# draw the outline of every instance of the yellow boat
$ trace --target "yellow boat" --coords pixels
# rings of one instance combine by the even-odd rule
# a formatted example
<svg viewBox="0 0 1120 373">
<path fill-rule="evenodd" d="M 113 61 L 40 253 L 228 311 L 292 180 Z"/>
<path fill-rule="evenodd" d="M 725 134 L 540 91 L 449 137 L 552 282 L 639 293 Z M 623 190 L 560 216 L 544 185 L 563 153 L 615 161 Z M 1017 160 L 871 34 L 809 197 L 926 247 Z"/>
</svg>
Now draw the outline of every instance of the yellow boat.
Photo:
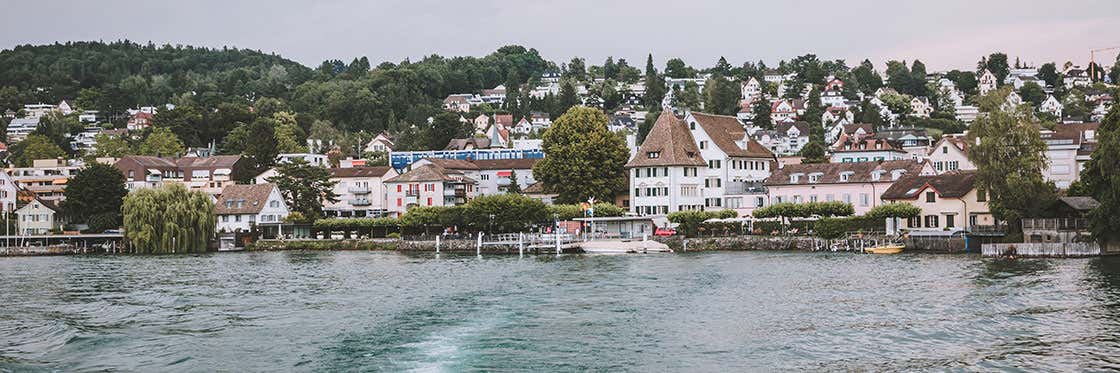
<svg viewBox="0 0 1120 373">
<path fill-rule="evenodd" d="M 896 254 L 900 253 L 904 250 L 905 246 L 898 244 L 893 245 L 883 245 L 867 248 L 864 250 L 866 253 L 879 254 Z"/>
</svg>

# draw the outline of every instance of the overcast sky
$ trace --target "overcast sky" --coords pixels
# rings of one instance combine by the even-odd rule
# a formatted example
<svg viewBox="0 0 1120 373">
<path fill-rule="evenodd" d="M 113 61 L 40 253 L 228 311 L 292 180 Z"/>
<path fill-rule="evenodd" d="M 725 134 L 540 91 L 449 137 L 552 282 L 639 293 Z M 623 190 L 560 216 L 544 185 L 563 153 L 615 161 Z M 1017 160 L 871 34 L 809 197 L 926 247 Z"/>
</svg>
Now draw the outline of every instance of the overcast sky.
<svg viewBox="0 0 1120 373">
<path fill-rule="evenodd" d="M 313 67 L 326 59 L 344 59 L 367 55 L 373 64 L 433 54 L 482 56 L 503 45 L 518 44 L 538 49 L 545 58 L 561 63 L 577 55 L 599 65 L 607 55 L 629 59 L 632 65 L 644 65 L 645 54 L 653 52 L 660 69 L 667 58 L 678 57 L 697 67 L 711 66 L 722 55 L 733 64 L 762 59 L 770 63 L 810 52 L 827 59 L 845 58 L 852 64 L 869 57 L 881 70 L 886 59 L 920 59 L 932 70 L 973 67 L 980 56 L 998 50 L 1037 64 L 1049 61 L 1087 63 L 1090 49 L 1120 46 L 1120 0 L 1011 1 L 1003 0 L 867 1 L 770 0 L 766 1 L 561 0 L 553 1 L 322 0 L 318 1 L 275 0 L 254 2 L 230 0 L 163 1 L 142 0 L 96 1 L 0 0 L 5 16 L 0 23 L 0 48 L 60 41 L 129 39 L 135 41 L 217 47 L 232 46 L 274 52 Z M 1097 58 L 1108 66 L 1116 55 L 1115 49 Z"/>
</svg>

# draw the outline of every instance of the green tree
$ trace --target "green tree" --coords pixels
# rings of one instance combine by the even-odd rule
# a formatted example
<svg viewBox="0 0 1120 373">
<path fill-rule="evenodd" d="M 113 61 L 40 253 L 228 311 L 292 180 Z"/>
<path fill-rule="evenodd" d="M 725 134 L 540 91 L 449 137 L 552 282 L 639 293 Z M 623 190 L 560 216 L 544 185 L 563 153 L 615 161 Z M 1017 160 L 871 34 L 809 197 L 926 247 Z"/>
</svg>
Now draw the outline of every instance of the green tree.
<svg viewBox="0 0 1120 373">
<path fill-rule="evenodd" d="M 667 61 L 665 71 L 665 76 L 671 78 L 690 78 L 696 75 L 696 71 L 682 60 L 678 58 L 673 58 Z"/>
<path fill-rule="evenodd" d="M 1020 89 L 1019 93 L 1024 102 L 1030 102 L 1035 108 L 1039 107 L 1046 98 L 1046 94 L 1042 87 L 1033 82 L 1026 82 Z"/>
<path fill-rule="evenodd" d="M 983 67 L 993 73 L 997 79 L 997 85 L 1002 86 L 1005 79 L 1010 74 L 1010 68 L 1008 62 L 1008 58 L 1006 54 L 998 52 L 996 52 L 981 60 Z"/>
<path fill-rule="evenodd" d="M 567 112 L 571 108 L 580 104 L 575 85 L 573 81 L 569 80 L 562 80 L 560 84 L 559 103 L 558 112 L 553 114 L 553 116 L 558 116 L 559 114 Z"/>
<path fill-rule="evenodd" d="M 258 174 L 270 168 L 274 163 L 279 153 L 275 136 L 276 121 L 269 118 L 258 118 L 248 125 L 242 133 L 246 135 L 243 147 L 242 154 L 249 159 L 250 167 L 254 174 Z"/>
<path fill-rule="evenodd" d="M 1101 122 L 1098 131 L 1098 145 L 1092 154 L 1081 173 L 1081 183 L 1088 194 L 1096 199 L 1101 205 L 1090 212 L 1089 217 L 1093 237 L 1103 244 L 1115 244 L 1120 238 L 1120 217 L 1115 213 L 1120 210 L 1120 105 L 1114 105 L 1107 115 Z"/>
<path fill-rule="evenodd" d="M 954 82 L 954 83 L 958 89 L 967 94 L 972 94 L 976 93 L 978 83 L 976 74 L 970 71 L 953 70 L 946 73 L 946 78 Z"/>
<path fill-rule="evenodd" d="M 159 127 L 153 127 L 144 140 L 139 145 L 137 151 L 140 155 L 158 156 L 167 157 L 175 157 L 181 155 L 184 150 L 184 145 L 170 129 Z"/>
<path fill-rule="evenodd" d="M 646 137 L 649 133 L 655 123 L 657 118 L 660 114 L 660 110 L 654 111 L 647 112 L 643 122 L 638 126 L 638 130 L 636 136 L 636 143 L 639 144 L 643 143 Z"/>
<path fill-rule="evenodd" d="M 302 144 L 305 137 L 303 129 L 299 126 L 295 115 L 289 112 L 277 112 L 271 116 L 276 122 L 274 130 L 274 135 L 276 142 L 277 153 L 301 153 L 308 150 Z"/>
<path fill-rule="evenodd" d="M 734 115 L 738 113 L 739 107 L 739 100 L 741 93 L 738 84 L 717 73 L 707 80 L 705 85 L 704 100 L 704 109 L 709 112 L 720 115 Z"/>
<path fill-rule="evenodd" d="M 691 81 L 689 81 L 684 84 L 682 88 L 678 89 L 674 87 L 675 92 L 674 96 L 677 106 L 687 108 L 700 108 L 702 103 L 701 93 L 698 85 Z"/>
<path fill-rule="evenodd" d="M 828 163 L 829 161 L 826 151 L 826 147 L 822 142 L 816 141 L 810 141 L 809 143 L 805 144 L 799 153 L 799 156 L 803 157 L 802 162 L 803 164 L 818 163 Z"/>
<path fill-rule="evenodd" d="M 564 72 L 563 77 L 570 79 L 573 79 L 577 81 L 585 81 L 587 73 L 586 70 L 586 65 L 584 59 L 575 57 L 566 65 L 566 69 Z"/>
<path fill-rule="evenodd" d="M 927 73 L 925 65 L 919 60 L 914 60 L 910 70 L 911 77 L 910 78 L 908 92 L 912 95 L 922 97 L 928 96 L 930 92 L 928 90 L 926 86 L 926 77 Z"/>
<path fill-rule="evenodd" d="M 1037 77 L 1041 80 L 1045 82 L 1046 85 L 1052 87 L 1056 87 L 1061 84 L 1061 76 L 1057 71 L 1055 63 L 1052 62 L 1041 65 L 1038 71 Z"/>
<path fill-rule="evenodd" d="M 970 145 L 968 157 L 977 167 L 976 186 L 988 191 L 990 209 L 996 219 L 1008 222 L 1012 232 L 1018 231 L 1021 218 L 1040 215 L 1055 198 L 1053 184 L 1045 180 L 1041 171 L 1048 165 L 1045 154 L 1046 146 L 1035 125 L 1029 122 L 1030 113 L 1021 108 L 1013 112 L 1006 112 L 998 108 L 979 118 L 968 128 L 967 140 Z"/>
<path fill-rule="evenodd" d="M 558 194 L 557 203 L 575 203 L 593 197 L 599 200 L 609 201 L 627 188 L 624 167 L 629 157 L 629 152 L 622 137 L 609 131 L 607 127 L 608 119 L 602 111 L 585 107 L 574 107 L 556 120 L 544 135 L 542 147 L 546 157 L 534 165 L 533 172 L 535 179 L 543 183 L 553 192 Z"/>
<path fill-rule="evenodd" d="M 518 181 L 517 175 L 515 170 L 511 170 L 510 177 L 509 175 L 510 183 L 506 188 L 506 192 L 513 194 L 518 194 L 522 193 L 522 189 Z"/>
<path fill-rule="evenodd" d="M 214 205 L 210 196 L 198 191 L 188 191 L 183 184 L 172 183 L 158 188 L 145 188 L 134 191 L 124 197 L 122 207 L 125 236 L 130 248 L 137 253 L 182 253 L 206 251 L 208 243 L 214 234 L 216 223 L 214 212 Z"/>
<path fill-rule="evenodd" d="M 652 54 L 648 54 L 647 59 L 644 81 L 645 87 L 645 94 L 643 98 L 647 109 L 651 111 L 659 111 L 663 99 L 667 91 L 664 80 L 658 73 L 653 63 Z"/>
<path fill-rule="evenodd" d="M 34 160 L 43 159 L 53 159 L 65 157 L 66 153 L 47 137 L 33 133 L 27 136 L 27 138 L 13 146 L 12 153 L 13 163 L 21 167 L 30 167 Z"/>
<path fill-rule="evenodd" d="M 891 219 L 894 227 L 900 227 L 900 223 L 899 219 L 905 219 L 917 217 L 921 214 L 922 210 L 918 207 L 906 202 L 900 202 L 896 203 L 888 203 L 875 206 L 863 216 L 876 219 Z"/>
<path fill-rule="evenodd" d="M 128 193 L 122 173 L 113 166 L 97 163 L 89 163 L 70 179 L 64 192 L 65 198 L 60 207 L 71 222 L 88 222 L 90 232 L 100 232 L 106 229 L 119 227 L 121 223 L 121 210 L 123 199 Z"/>
<path fill-rule="evenodd" d="M 869 60 L 865 59 L 858 67 L 852 69 L 851 73 L 861 92 L 867 95 L 873 94 L 877 90 L 883 86 L 882 78 L 875 69 L 873 64 Z"/>
<path fill-rule="evenodd" d="M 887 62 L 886 74 L 889 80 L 889 87 L 903 94 L 910 94 L 912 86 L 912 76 L 910 70 L 904 61 L 891 60 Z"/>
<path fill-rule="evenodd" d="M 517 194 L 496 194 L 477 197 L 468 202 L 463 211 L 464 221 L 469 225 L 494 233 L 526 231 L 531 225 L 550 220 L 547 214 L 547 208 L 544 203 L 539 200 Z"/>
<path fill-rule="evenodd" d="M 91 154 L 96 157 L 108 157 L 119 158 L 133 153 L 131 146 L 126 138 L 122 136 L 117 136 L 105 134 L 97 134 L 94 138 L 97 146 Z"/>
<path fill-rule="evenodd" d="M 752 105 L 752 112 L 753 116 L 752 123 L 761 128 L 769 130 L 775 128 L 771 116 L 771 105 L 767 100 L 761 99 L 756 99 Z"/>
<path fill-rule="evenodd" d="M 317 219 L 323 217 L 322 210 L 323 201 L 338 202 L 338 195 L 333 192 L 336 182 L 330 180 L 331 174 L 329 170 L 325 168 L 311 165 L 301 159 L 291 161 L 277 165 L 276 169 L 277 175 L 266 179 L 269 183 L 274 183 L 277 187 L 292 211 L 300 212 L 304 216 L 311 219 Z"/>
<path fill-rule="evenodd" d="M 171 110 L 161 110 L 152 117 L 152 127 L 158 128 L 168 129 L 175 137 L 188 146 L 203 146 L 207 144 L 202 140 L 201 130 L 203 126 L 203 116 L 199 109 L 190 104 L 183 106 L 179 106 Z"/>
</svg>

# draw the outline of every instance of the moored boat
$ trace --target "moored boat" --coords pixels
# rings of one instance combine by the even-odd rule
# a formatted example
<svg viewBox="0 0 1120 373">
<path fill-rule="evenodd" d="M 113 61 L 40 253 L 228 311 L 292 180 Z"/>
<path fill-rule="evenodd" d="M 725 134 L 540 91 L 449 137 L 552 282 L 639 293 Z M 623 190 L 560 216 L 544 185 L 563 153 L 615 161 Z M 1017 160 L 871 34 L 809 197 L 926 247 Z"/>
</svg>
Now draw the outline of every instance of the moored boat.
<svg viewBox="0 0 1120 373">
<path fill-rule="evenodd" d="M 900 253 L 904 250 L 905 246 L 900 244 L 887 244 L 866 248 L 863 250 L 867 253 L 878 254 L 896 254 Z"/>
</svg>

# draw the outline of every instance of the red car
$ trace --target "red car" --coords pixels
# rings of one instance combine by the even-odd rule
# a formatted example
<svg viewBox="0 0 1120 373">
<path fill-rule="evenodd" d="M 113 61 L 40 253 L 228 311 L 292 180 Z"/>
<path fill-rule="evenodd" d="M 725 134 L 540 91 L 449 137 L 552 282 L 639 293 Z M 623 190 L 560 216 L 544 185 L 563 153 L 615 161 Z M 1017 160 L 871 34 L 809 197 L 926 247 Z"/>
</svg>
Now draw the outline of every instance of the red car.
<svg viewBox="0 0 1120 373">
<path fill-rule="evenodd" d="M 657 228 L 653 234 L 656 236 L 661 236 L 665 237 L 670 236 L 677 234 L 676 230 L 672 228 Z"/>
</svg>

